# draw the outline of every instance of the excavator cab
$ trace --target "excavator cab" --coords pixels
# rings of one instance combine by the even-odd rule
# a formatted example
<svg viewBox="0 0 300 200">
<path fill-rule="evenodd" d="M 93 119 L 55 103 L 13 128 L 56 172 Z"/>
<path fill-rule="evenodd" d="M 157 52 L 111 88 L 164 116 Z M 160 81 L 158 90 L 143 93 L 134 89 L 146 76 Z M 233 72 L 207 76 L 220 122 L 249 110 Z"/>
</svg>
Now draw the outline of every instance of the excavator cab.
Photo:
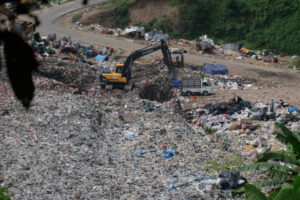
<svg viewBox="0 0 300 200">
<path fill-rule="evenodd" d="M 116 64 L 116 73 L 121 73 L 122 69 L 123 66 L 124 68 L 124 64 Z"/>
<path fill-rule="evenodd" d="M 115 69 L 111 70 L 112 69 L 103 69 L 100 73 L 100 77 L 101 87 L 106 89 L 107 90 L 111 90 L 115 87 L 125 87 L 123 86 L 127 83 L 127 79 L 126 78 L 122 76 L 121 72 L 124 65 L 125 64 L 117 64 Z"/>
</svg>

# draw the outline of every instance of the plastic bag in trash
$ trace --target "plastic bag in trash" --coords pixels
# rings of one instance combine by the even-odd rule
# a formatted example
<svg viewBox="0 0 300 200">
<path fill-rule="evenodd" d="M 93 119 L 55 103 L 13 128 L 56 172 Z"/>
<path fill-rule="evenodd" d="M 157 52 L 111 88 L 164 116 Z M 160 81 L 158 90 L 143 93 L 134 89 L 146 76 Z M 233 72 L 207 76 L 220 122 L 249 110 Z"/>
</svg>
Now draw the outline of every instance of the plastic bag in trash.
<svg viewBox="0 0 300 200">
<path fill-rule="evenodd" d="M 217 185 L 218 188 L 223 190 L 232 189 L 236 189 L 243 186 L 247 183 L 247 179 L 244 177 L 242 175 L 241 177 L 239 172 L 230 172 L 228 171 L 226 172 L 223 171 L 219 173 L 219 178 L 221 178 L 221 180 Z"/>
</svg>

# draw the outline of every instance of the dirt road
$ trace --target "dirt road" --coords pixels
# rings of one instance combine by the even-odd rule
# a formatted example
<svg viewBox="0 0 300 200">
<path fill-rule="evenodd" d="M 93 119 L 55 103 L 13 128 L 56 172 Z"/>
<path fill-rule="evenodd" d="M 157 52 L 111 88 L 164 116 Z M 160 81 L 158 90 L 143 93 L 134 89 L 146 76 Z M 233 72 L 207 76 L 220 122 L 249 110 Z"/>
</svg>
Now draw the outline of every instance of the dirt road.
<svg viewBox="0 0 300 200">
<path fill-rule="evenodd" d="M 265 81 L 269 87 L 260 90 L 256 90 L 250 93 L 248 92 L 235 92 L 247 99 L 252 100 L 256 97 L 256 100 L 269 101 L 270 98 L 278 99 L 282 98 L 287 100 L 294 105 L 300 105 L 300 72 L 280 68 L 263 66 L 252 64 L 242 63 L 235 60 L 225 60 L 218 58 L 199 55 L 185 54 L 185 61 L 190 64 L 217 63 L 226 65 L 231 73 L 238 73 L 244 76 L 248 76 L 254 78 Z M 59 36 L 71 36 L 73 40 L 79 41 L 79 42 L 104 46 L 110 46 L 127 50 L 132 51 L 143 47 L 143 45 L 128 41 L 103 35 L 84 32 L 82 31 L 69 29 L 68 24 L 75 12 L 71 12 L 82 8 L 81 1 L 76 0 L 76 1 L 53 7 L 37 12 L 42 22 L 41 26 L 37 30 L 43 34 L 55 33 Z M 88 6 L 94 5 L 104 1 L 105 0 L 90 0 Z M 271 87 L 274 82 L 278 83 L 276 87 Z M 161 54 L 158 51 L 155 55 Z"/>
</svg>

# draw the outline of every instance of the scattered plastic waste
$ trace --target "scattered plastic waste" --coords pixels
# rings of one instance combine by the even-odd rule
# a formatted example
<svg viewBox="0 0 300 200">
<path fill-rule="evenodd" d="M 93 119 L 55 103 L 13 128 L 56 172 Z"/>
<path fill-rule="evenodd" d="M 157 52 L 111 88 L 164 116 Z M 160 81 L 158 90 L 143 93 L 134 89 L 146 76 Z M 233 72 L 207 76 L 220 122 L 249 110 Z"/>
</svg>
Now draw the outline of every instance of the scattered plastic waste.
<svg viewBox="0 0 300 200">
<path fill-rule="evenodd" d="M 165 149 L 164 152 L 164 158 L 172 159 L 176 154 L 175 152 L 174 152 L 170 149 Z"/>
</svg>

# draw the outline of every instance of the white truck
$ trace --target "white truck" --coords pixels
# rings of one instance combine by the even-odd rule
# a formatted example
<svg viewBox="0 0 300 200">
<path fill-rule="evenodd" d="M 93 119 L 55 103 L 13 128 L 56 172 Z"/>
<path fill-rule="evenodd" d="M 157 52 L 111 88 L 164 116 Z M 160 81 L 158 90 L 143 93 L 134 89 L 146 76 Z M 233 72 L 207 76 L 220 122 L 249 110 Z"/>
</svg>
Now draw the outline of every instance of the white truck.
<svg viewBox="0 0 300 200">
<path fill-rule="evenodd" d="M 206 96 L 213 90 L 212 88 L 206 80 L 201 80 L 201 78 L 197 78 L 190 77 L 186 78 L 183 78 L 181 81 L 181 91 L 183 96 L 188 96 L 198 94 L 202 94 L 205 96 Z"/>
</svg>

